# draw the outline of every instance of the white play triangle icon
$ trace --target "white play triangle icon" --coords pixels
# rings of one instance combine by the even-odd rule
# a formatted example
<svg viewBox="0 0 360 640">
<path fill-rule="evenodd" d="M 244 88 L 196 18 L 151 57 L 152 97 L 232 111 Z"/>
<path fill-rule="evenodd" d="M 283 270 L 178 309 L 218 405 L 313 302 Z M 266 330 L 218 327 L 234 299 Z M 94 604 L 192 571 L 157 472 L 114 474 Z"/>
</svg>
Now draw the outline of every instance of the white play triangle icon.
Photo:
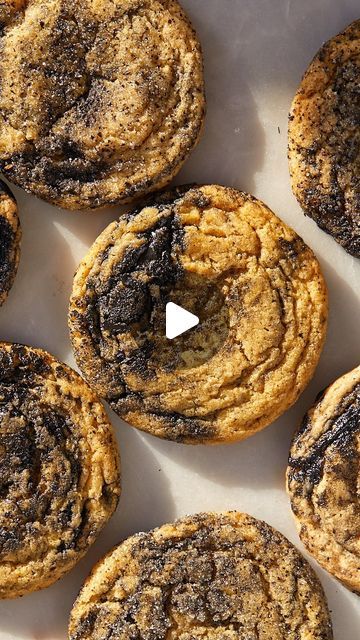
<svg viewBox="0 0 360 640">
<path fill-rule="evenodd" d="M 198 317 L 175 303 L 169 302 L 166 306 L 166 337 L 171 340 L 191 329 L 199 324 L 199 319 Z"/>
</svg>

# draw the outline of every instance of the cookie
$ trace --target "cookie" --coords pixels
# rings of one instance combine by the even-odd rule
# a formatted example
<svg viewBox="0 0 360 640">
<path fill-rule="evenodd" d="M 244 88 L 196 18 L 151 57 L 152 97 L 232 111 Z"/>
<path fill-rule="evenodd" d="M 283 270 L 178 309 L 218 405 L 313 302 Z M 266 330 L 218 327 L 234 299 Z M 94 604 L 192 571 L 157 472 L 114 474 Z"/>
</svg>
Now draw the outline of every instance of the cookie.
<svg viewBox="0 0 360 640">
<path fill-rule="evenodd" d="M 73 608 L 70 620 L 69 640 L 136 640 L 150 639 L 163 640 L 254 640 L 258 638 L 265 640 L 329 640 L 333 638 L 330 619 L 323 590 L 315 574 L 307 562 L 284 536 L 265 523 L 240 513 L 232 512 L 220 514 L 207 513 L 188 517 L 150 532 L 135 535 L 118 546 L 100 561 L 86 582 Z"/>
<path fill-rule="evenodd" d="M 314 219 L 318 226 L 334 237 L 350 254 L 360 258 L 360 51 L 360 20 L 357 20 L 341 33 L 327 42 L 319 51 L 305 73 L 291 107 L 289 126 L 289 164 L 293 191 L 305 214 Z"/>
<path fill-rule="evenodd" d="M 325 569 L 343 582 L 346 586 L 360 594 L 360 504 L 358 487 L 360 479 L 359 468 L 360 434 L 360 367 L 336 380 L 326 391 L 322 393 L 305 417 L 294 438 L 291 449 L 287 474 L 287 481 L 291 504 L 301 539 L 308 550 Z"/>
<path fill-rule="evenodd" d="M 79 375 L 44 351 L 15 344 L 0 343 L 0 598 L 15 598 L 50 585 L 69 571 L 86 552 L 115 510 L 120 493 L 119 462 L 115 438 L 110 424 L 103 408 L 97 397 Z"/>
<path fill-rule="evenodd" d="M 183 187 L 165 194 L 108 226 L 96 241 L 81 264 L 75 277 L 70 305 L 69 323 L 75 356 L 85 377 L 120 416 L 132 425 L 163 438 L 188 443 L 218 443 L 243 439 L 269 424 L 295 401 L 313 374 L 324 342 L 327 316 L 327 293 L 317 260 L 312 252 L 297 235 L 262 203 L 251 196 L 230 188 L 213 186 Z M 166 339 L 165 324 L 166 306 L 169 301 L 179 305 L 200 318 L 199 326 L 173 340 Z"/>
<path fill-rule="evenodd" d="M 7 0 L 0 4 L 0 25 L 2 22 L 0 73 L 0 167 L 7 178 L 27 191 L 57 206 L 69 209 L 95 208 L 126 202 L 166 185 L 177 173 L 199 138 L 205 111 L 202 55 L 197 37 L 185 14 L 175 0 L 74 0 L 33 0 L 25 9 L 25 0 Z"/>
<path fill-rule="evenodd" d="M 3 304 L 14 281 L 18 266 L 20 254 L 21 230 L 17 210 L 17 206 L 15 198 L 5 183 L 0 180 L 0 306 Z"/>
</svg>

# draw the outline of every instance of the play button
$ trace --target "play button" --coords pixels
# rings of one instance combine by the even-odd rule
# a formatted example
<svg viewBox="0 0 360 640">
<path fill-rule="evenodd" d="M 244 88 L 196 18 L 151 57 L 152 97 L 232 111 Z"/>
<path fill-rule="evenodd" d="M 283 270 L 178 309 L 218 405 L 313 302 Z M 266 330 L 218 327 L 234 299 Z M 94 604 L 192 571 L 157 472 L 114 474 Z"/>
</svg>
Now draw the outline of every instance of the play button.
<svg viewBox="0 0 360 640">
<path fill-rule="evenodd" d="M 169 286 L 164 284 L 159 296 L 158 283 L 154 286 L 135 278 L 126 281 L 126 288 L 128 292 L 128 298 L 121 298 L 122 309 L 131 307 L 130 311 L 136 318 L 131 329 L 131 337 L 122 357 L 128 372 L 144 370 L 150 380 L 161 371 L 167 375 L 171 372 L 197 368 L 206 364 L 216 355 L 228 338 L 230 325 L 229 312 L 222 289 L 223 284 L 191 272 L 184 270 L 180 279 Z M 123 330 L 123 318 L 116 326 L 116 331 Z"/>
<path fill-rule="evenodd" d="M 199 324 L 199 317 L 188 311 L 182 307 L 170 301 L 166 306 L 166 337 L 171 340 L 181 335 Z"/>
</svg>

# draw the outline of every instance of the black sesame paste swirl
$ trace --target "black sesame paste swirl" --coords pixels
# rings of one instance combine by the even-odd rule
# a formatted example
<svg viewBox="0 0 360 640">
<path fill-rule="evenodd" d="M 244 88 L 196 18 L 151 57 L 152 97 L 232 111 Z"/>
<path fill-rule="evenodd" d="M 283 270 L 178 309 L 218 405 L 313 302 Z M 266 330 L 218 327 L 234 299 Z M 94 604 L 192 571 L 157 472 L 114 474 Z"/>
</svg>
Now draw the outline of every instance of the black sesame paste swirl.
<svg viewBox="0 0 360 640">
<path fill-rule="evenodd" d="M 111 441 L 111 432 L 105 434 L 104 425 L 90 414 L 101 410 L 86 396 L 86 386 L 75 373 L 53 360 L 43 352 L 16 345 L 0 345 L 0 597 L 13 597 L 49 584 L 70 568 L 87 549 L 116 506 L 119 491 L 116 452 L 108 451 L 111 471 L 109 479 L 104 476 L 100 494 L 93 493 L 94 503 L 90 499 L 84 478 L 88 478 L 89 487 L 93 483 L 90 452 L 96 440 L 100 448 L 103 434 Z M 86 429 L 91 425 L 95 432 L 93 443 L 91 432 L 82 432 L 79 422 L 83 419 L 84 410 L 90 413 Z M 84 400 L 79 396 L 77 387 L 84 386 Z M 30 567 L 36 568 L 40 565 L 34 579 Z M 13 576 L 6 571 L 8 566 L 12 567 Z M 22 577 L 17 582 L 17 570 Z M 88 447 L 87 461 L 84 446 Z M 97 513 L 93 512 L 97 501 Z"/>
<path fill-rule="evenodd" d="M 4 182 L 0 180 L 0 305 L 4 302 L 15 278 L 19 260 L 20 250 L 21 230 L 17 210 L 16 200 L 10 190 Z"/>
<path fill-rule="evenodd" d="M 10 288 L 13 278 L 14 265 L 13 254 L 14 254 L 13 250 L 15 239 L 15 235 L 14 231 L 6 218 L 0 215 L 0 302 Z"/>
<path fill-rule="evenodd" d="M 159 218 L 156 223 L 145 231 L 137 234 L 139 246 L 127 249 L 121 259 L 113 265 L 111 274 L 106 281 L 97 277 L 88 279 L 88 289 L 91 293 L 87 299 L 84 321 L 91 336 L 93 345 L 99 354 L 106 359 L 108 344 L 116 345 L 116 359 L 111 358 L 106 364 L 114 382 L 114 392 L 107 398 L 114 410 L 121 413 L 124 407 L 142 406 L 142 396 L 127 386 L 126 377 L 133 374 L 145 380 L 156 376 L 158 345 L 152 338 L 164 333 L 165 306 L 174 287 L 180 286 L 185 274 L 179 258 L 184 249 L 184 230 L 172 206 L 180 196 L 187 191 L 187 186 L 157 197 L 156 202 Z M 211 436 L 211 428 L 200 420 L 187 417 L 178 413 L 153 408 L 152 415 L 156 418 L 164 421 L 172 438 L 180 441 L 190 436 L 201 439 Z M 137 345 L 129 350 L 125 349 L 118 336 L 123 333 L 131 333 Z M 108 256 L 107 251 L 102 258 L 106 260 Z M 134 218 L 134 211 L 127 218 Z M 120 383 L 123 391 L 119 393 Z M 172 363 L 169 359 L 169 369 Z"/>
<path fill-rule="evenodd" d="M 114 340 L 119 333 L 135 330 L 139 338 L 139 347 L 128 356 L 119 349 L 115 367 L 117 377 L 122 377 L 121 368 L 126 367 L 143 377 L 151 375 L 148 365 L 154 346 L 147 340 L 141 343 L 141 336 L 143 332 L 149 333 L 149 327 L 153 328 L 159 309 L 163 310 L 172 287 L 182 278 L 183 270 L 176 257 L 182 250 L 184 233 L 175 214 L 168 211 L 154 226 L 139 234 L 140 246 L 126 250 L 123 256 L 113 267 L 110 277 L 106 280 L 89 278 L 88 287 L 92 294 L 88 298 L 85 319 L 94 344 L 100 353 L 104 345 L 103 333 L 106 332 Z M 103 259 L 108 257 L 104 254 Z"/>
<path fill-rule="evenodd" d="M 175 215 L 171 214 L 161 218 L 157 224 L 145 232 L 139 234 L 139 238 L 142 242 L 140 247 L 127 250 L 122 259 L 114 268 L 109 280 L 107 288 L 98 299 L 99 314 L 103 319 L 103 327 L 114 335 L 125 331 L 134 324 L 152 323 L 158 306 L 163 304 L 172 288 L 183 275 L 183 270 L 179 262 L 175 261 L 174 257 L 182 248 L 184 232 Z"/>
<path fill-rule="evenodd" d="M 350 459 L 357 457 L 357 444 L 356 439 L 360 433 L 360 385 L 356 385 L 352 391 L 344 398 L 339 407 L 337 416 L 333 418 L 329 419 L 326 430 L 313 445 L 309 453 L 304 457 L 294 457 L 290 455 L 289 460 L 289 473 L 291 478 L 298 482 L 304 483 L 310 483 L 311 487 L 321 481 L 325 457 L 330 447 L 336 448 L 340 453 Z M 296 452 L 296 444 L 307 430 L 311 424 L 311 418 L 306 416 L 301 427 L 298 435 L 294 440 L 294 447 Z"/>
<path fill-rule="evenodd" d="M 139 247 L 126 249 L 121 259 L 114 264 L 110 275 L 106 281 L 101 279 L 101 274 L 94 278 L 89 277 L 88 288 L 91 292 L 86 301 L 85 321 L 92 338 L 94 346 L 99 354 L 104 345 L 102 332 L 107 331 L 113 337 L 135 326 L 140 334 L 142 328 L 153 327 L 159 309 L 163 310 L 171 290 L 184 276 L 184 271 L 179 258 L 185 247 L 184 230 L 175 212 L 176 201 L 190 189 L 192 185 L 176 187 L 170 192 L 161 193 L 144 201 L 141 206 L 125 214 L 123 218 L 128 221 L 136 217 L 147 203 L 158 208 L 159 217 L 156 223 L 142 232 L 138 232 Z M 120 364 L 134 369 L 140 375 L 149 376 L 148 360 L 154 347 L 147 340 L 138 351 L 127 358 L 120 350 L 118 357 L 118 367 L 116 372 L 121 380 Z M 107 260 L 111 245 L 103 253 L 102 262 Z"/>
</svg>

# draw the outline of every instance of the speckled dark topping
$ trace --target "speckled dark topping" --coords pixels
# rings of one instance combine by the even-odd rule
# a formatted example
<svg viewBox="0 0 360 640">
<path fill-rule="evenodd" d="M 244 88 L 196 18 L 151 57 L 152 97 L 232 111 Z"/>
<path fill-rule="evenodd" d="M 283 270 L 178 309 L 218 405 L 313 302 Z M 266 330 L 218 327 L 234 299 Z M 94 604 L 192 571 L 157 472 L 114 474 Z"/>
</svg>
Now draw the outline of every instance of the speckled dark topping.
<svg viewBox="0 0 360 640">
<path fill-rule="evenodd" d="M 321 394 L 314 406 L 305 417 L 294 438 L 290 453 L 287 479 L 292 509 L 298 524 L 301 538 L 309 550 L 323 566 L 351 588 L 360 593 L 360 574 L 359 569 L 360 547 L 360 506 L 358 490 L 359 482 L 360 403 L 360 368 L 340 379 Z"/>
<path fill-rule="evenodd" d="M 5 183 L 0 180 L 0 305 L 4 302 L 13 283 L 16 273 L 19 261 L 21 232 L 20 225 L 17 213 L 17 207 L 15 199 L 13 195 Z"/>
<path fill-rule="evenodd" d="M 175 0 L 106 0 L 96 3 L 85 0 L 75 3 L 68 0 L 33 0 L 25 6 L 20 0 L 12 0 L 22 6 L 9 11 L 0 10 L 0 21 L 4 26 L 1 39 L 2 58 L 0 64 L 0 168 L 10 180 L 39 197 L 66 208 L 94 208 L 131 200 L 166 184 L 177 172 L 199 137 L 204 115 L 205 104 L 200 46 L 188 20 Z"/>
<path fill-rule="evenodd" d="M 115 508 L 119 492 L 116 451 L 110 449 L 115 444 L 101 407 L 78 376 L 43 352 L 16 345 L 0 345 L 0 598 L 13 597 L 48 585 L 73 566 L 90 545 Z M 88 493 L 93 482 L 91 464 L 91 449 L 97 445 L 104 450 L 100 455 L 100 467 L 104 464 L 110 469 L 103 471 L 101 487 L 94 488 L 92 500 Z M 78 395 L 83 386 L 83 397 Z M 85 476 L 88 488 L 84 483 Z"/>
<path fill-rule="evenodd" d="M 106 397 L 115 411 L 131 424 L 173 441 L 193 443 L 241 439 L 275 415 L 277 403 L 288 404 L 300 388 L 294 381 L 299 366 L 300 378 L 317 356 L 326 326 L 326 293 L 316 260 L 304 242 L 261 203 L 251 196 L 225 187 L 210 185 L 182 187 L 147 201 L 144 206 L 112 223 L 99 237 L 80 266 L 75 277 L 70 305 L 69 324 L 77 362 L 84 374 L 101 396 Z M 200 318 L 198 326 L 171 341 L 166 338 L 165 310 L 168 301 L 180 305 Z M 295 352 L 288 370 L 283 350 Z M 275 397 L 272 388 L 272 375 L 278 376 Z"/>
<path fill-rule="evenodd" d="M 314 219 L 320 227 L 332 235 L 347 251 L 355 256 L 360 258 L 360 20 L 353 23 L 343 32 L 328 42 L 322 47 L 307 71 L 292 105 L 289 129 L 289 154 L 293 189 L 305 213 Z"/>
<path fill-rule="evenodd" d="M 74 607 L 70 623 L 70 640 L 108 640 L 115 637 L 120 640 L 188 640 L 204 639 L 298 640 L 301 636 L 311 640 L 328 640 L 332 638 L 331 626 L 321 586 L 307 563 L 282 535 L 264 523 L 240 514 L 202 514 L 168 525 L 147 534 L 139 534 L 118 547 L 97 566 L 85 585 Z"/>
<path fill-rule="evenodd" d="M 138 234 L 139 244 L 126 250 L 120 260 L 113 265 L 106 281 L 98 276 L 90 277 L 88 281 L 89 292 L 85 299 L 86 311 L 84 320 L 89 328 L 94 342 L 101 351 L 102 334 L 105 330 L 112 336 L 126 332 L 129 327 L 138 332 L 140 338 L 148 324 L 154 321 L 170 290 L 183 275 L 183 271 L 177 259 L 183 243 L 183 233 L 179 223 L 171 209 L 171 201 L 160 205 L 160 212 L 164 207 L 163 214 L 153 226 Z M 147 359 L 153 351 L 153 346 L 147 341 L 127 355 L 120 351 L 117 356 L 114 373 L 115 377 L 121 376 L 118 365 L 128 366 L 141 376 L 146 377 L 151 374 Z M 101 255 L 101 260 L 105 263 L 108 257 L 108 250 Z"/>
</svg>

